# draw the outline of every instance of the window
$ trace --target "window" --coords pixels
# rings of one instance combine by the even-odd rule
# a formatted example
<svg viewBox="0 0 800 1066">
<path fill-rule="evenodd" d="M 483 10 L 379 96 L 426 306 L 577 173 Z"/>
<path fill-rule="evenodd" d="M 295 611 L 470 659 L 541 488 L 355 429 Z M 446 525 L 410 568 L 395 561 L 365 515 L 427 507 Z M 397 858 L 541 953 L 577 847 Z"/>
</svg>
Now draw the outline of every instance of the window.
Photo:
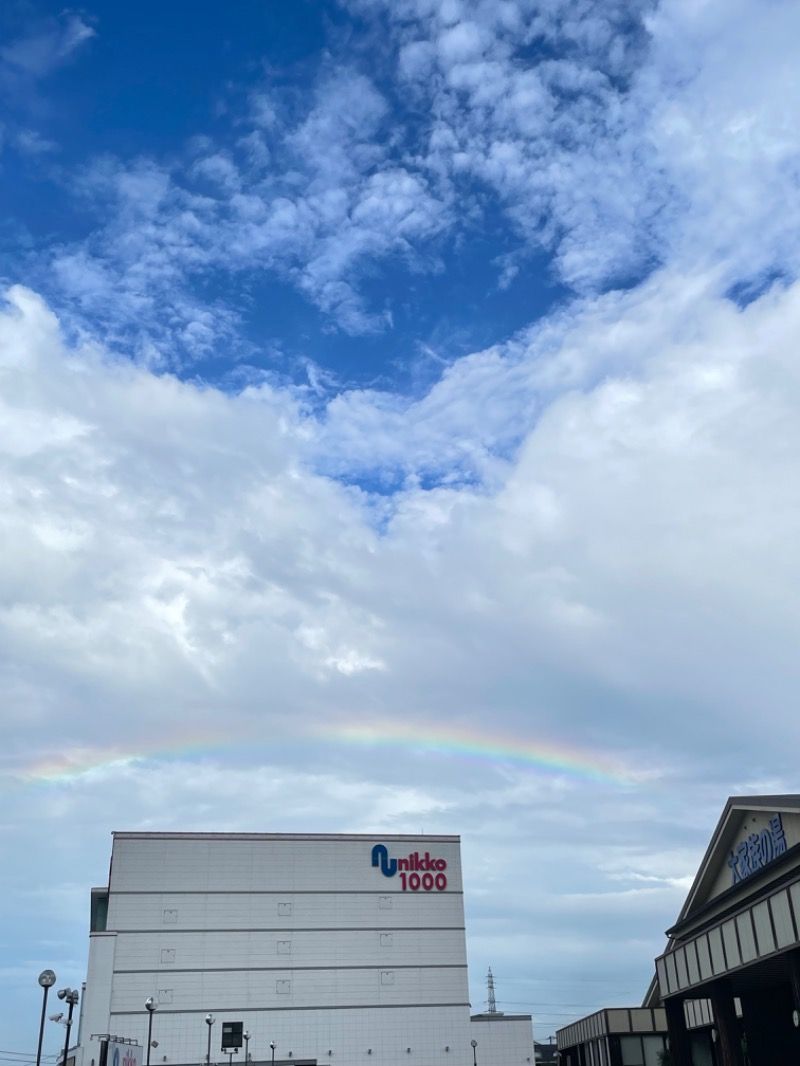
<svg viewBox="0 0 800 1066">
<path fill-rule="evenodd" d="M 623 1066 L 658 1066 L 658 1056 L 664 1046 L 663 1037 L 659 1035 L 648 1035 L 644 1036 L 632 1035 L 620 1037 L 620 1045 L 622 1062 Z"/>
<path fill-rule="evenodd" d="M 90 928 L 91 932 L 99 932 L 106 931 L 109 899 L 107 894 L 95 894 L 93 893 L 91 897 L 91 905 Z"/>
</svg>

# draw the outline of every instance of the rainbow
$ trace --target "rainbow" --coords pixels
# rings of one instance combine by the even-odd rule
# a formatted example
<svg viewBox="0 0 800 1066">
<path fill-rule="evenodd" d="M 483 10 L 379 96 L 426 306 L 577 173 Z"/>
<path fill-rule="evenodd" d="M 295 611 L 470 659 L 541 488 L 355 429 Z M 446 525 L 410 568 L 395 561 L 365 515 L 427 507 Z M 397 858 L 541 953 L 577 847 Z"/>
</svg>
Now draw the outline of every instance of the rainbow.
<svg viewBox="0 0 800 1066">
<path fill-rule="evenodd" d="M 324 725 L 260 750 L 257 743 L 231 739 L 230 733 L 174 737 L 168 742 L 104 747 L 77 747 L 42 754 L 28 761 L 5 759 L 0 767 L 0 780 L 18 785 L 46 784 L 65 785 L 81 780 L 98 779 L 111 771 L 119 772 L 129 767 L 169 761 L 190 762 L 245 755 L 252 758 L 262 754 L 274 760 L 279 751 L 298 745 L 306 746 L 313 738 L 342 746 L 393 750 L 501 767 L 517 767 L 554 777 L 564 777 L 595 784 L 624 787 L 641 784 L 652 775 L 645 771 L 634 771 L 619 758 L 607 752 L 577 748 L 553 741 L 492 733 L 454 725 L 427 726 L 419 723 L 372 720 L 368 722 L 353 722 Z"/>
<path fill-rule="evenodd" d="M 554 776 L 566 776 L 597 784 L 625 787 L 642 783 L 650 775 L 645 771 L 635 772 L 617 758 L 607 753 L 584 750 L 550 741 L 527 739 L 521 736 L 503 735 L 454 726 L 431 727 L 387 721 L 370 723 L 345 724 L 320 732 L 330 740 L 367 747 L 402 749 L 489 765 L 521 767 Z"/>
<path fill-rule="evenodd" d="M 208 755 L 223 748 L 222 735 L 211 734 L 201 735 L 195 734 L 190 738 L 173 737 L 166 743 L 139 743 L 129 748 L 118 745 L 103 747 L 82 747 L 62 748 L 57 751 L 43 752 L 26 762 L 22 759 L 5 758 L 0 766 L 0 780 L 17 784 L 68 784 L 80 779 L 99 777 L 111 771 L 158 761 L 175 760 L 185 761 Z"/>
</svg>

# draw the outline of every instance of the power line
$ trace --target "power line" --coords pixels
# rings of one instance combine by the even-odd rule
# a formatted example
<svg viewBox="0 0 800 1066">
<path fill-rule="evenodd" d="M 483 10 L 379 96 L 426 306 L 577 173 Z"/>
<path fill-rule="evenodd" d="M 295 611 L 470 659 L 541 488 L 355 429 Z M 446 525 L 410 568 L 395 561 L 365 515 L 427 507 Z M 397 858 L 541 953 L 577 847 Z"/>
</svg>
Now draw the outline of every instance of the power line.
<svg viewBox="0 0 800 1066">
<path fill-rule="evenodd" d="M 20 1052 L 0 1049 L 0 1056 L 4 1057 L 8 1057 L 12 1056 L 27 1059 L 31 1059 L 35 1061 L 36 1057 L 36 1052 Z M 57 1059 L 60 1055 L 57 1053 L 48 1053 L 42 1055 L 42 1059 Z"/>
<path fill-rule="evenodd" d="M 504 1006 L 526 1006 L 530 1007 L 537 1006 L 573 1007 L 603 1009 L 609 1006 L 607 1000 L 600 1003 L 583 1003 L 568 1001 L 562 1002 L 540 1001 L 512 1001 L 502 1000 Z"/>
<path fill-rule="evenodd" d="M 22 1066 L 26 1063 L 36 1061 L 36 1052 L 27 1052 L 5 1051 L 0 1048 L 0 1061 L 4 1061 L 10 1063 L 18 1063 Z M 41 1055 L 42 1061 L 50 1060 L 54 1061 L 60 1056 L 56 1053 L 49 1053 Z"/>
</svg>

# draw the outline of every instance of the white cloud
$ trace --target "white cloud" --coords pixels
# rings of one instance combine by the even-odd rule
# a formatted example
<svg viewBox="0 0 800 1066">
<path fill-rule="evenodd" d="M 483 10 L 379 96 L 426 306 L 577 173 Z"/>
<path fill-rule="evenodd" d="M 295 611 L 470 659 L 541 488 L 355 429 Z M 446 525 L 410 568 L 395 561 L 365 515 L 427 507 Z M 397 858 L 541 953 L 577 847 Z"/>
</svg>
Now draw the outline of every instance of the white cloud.
<svg viewBox="0 0 800 1066">
<path fill-rule="evenodd" d="M 439 197 L 424 175 L 394 161 L 380 135 L 388 115 L 388 105 L 365 77 L 343 69 L 323 79 L 312 107 L 301 121 L 271 129 L 269 144 L 260 128 L 237 140 L 238 152 L 222 151 L 201 137 L 192 143 L 193 159 L 186 167 L 165 167 L 145 158 L 129 164 L 108 157 L 93 161 L 76 183 L 76 192 L 106 220 L 86 242 L 57 250 L 51 268 L 76 324 L 102 321 L 107 335 L 142 356 L 153 345 L 176 363 L 208 354 L 209 343 L 224 337 L 234 344 L 232 312 L 193 295 L 193 284 L 215 272 L 269 271 L 297 288 L 343 329 L 356 334 L 384 329 L 388 316 L 367 310 L 359 291 L 360 272 L 375 262 L 397 256 L 417 265 L 419 248 L 448 226 L 450 205 Z M 196 323 L 206 317 L 208 329 L 198 333 Z M 264 168 L 277 161 L 268 177 Z"/>
<path fill-rule="evenodd" d="M 3 80 L 20 77 L 43 78 L 65 63 L 77 49 L 95 35 L 95 30 L 77 14 L 64 12 L 59 19 L 46 20 L 28 34 L 14 40 L 0 48 L 0 76 Z"/>
<path fill-rule="evenodd" d="M 1 439 L 0 677 L 4 693 L 7 846 L 16 848 L 16 805 L 25 804 L 25 865 L 6 864 L 7 899 L 54 868 L 69 849 L 89 878 L 102 881 L 109 827 L 162 827 L 464 831 L 474 1000 L 487 964 L 495 968 L 504 1000 L 533 1005 L 547 1025 L 548 997 L 517 970 L 520 944 L 507 923 L 561 949 L 547 969 L 552 988 L 569 979 L 578 957 L 599 1001 L 637 999 L 726 794 L 744 788 L 740 752 L 752 750 L 752 710 L 758 706 L 760 731 L 748 770 L 778 791 L 791 788 L 798 619 L 793 596 L 798 524 L 795 339 L 800 323 L 800 288 L 778 289 L 742 310 L 717 295 L 714 280 L 661 274 L 637 292 L 590 301 L 529 333 L 514 349 L 476 357 L 445 377 L 446 403 L 433 393 L 380 434 L 384 412 L 374 396 L 358 395 L 361 410 L 339 417 L 335 401 L 324 426 L 288 393 L 261 385 L 232 397 L 113 359 L 99 347 L 65 348 L 55 318 L 35 295 L 16 288 L 0 318 L 0 388 L 13 429 Z M 378 534 L 367 499 L 310 469 L 337 447 L 343 471 L 371 441 L 414 471 L 448 434 L 460 406 L 465 447 L 476 449 L 491 404 L 521 425 L 522 448 L 478 484 L 423 490 L 413 479 L 384 506 Z M 522 748 L 550 737 L 588 756 L 612 747 L 644 775 L 623 791 L 594 787 L 566 769 L 551 780 L 501 757 L 470 765 L 407 746 L 354 748 L 340 729 L 380 719 L 420 730 L 467 731 L 518 736 Z M 69 874 L 52 885 L 67 960 L 84 950 L 84 908 Z M 19 793 L 19 778 L 49 764 L 56 784 Z M 199 745 L 211 750 L 200 762 L 158 755 Z M 526 382 L 528 414 L 521 413 L 507 379 Z M 43 922 L 28 888 L 21 922 Z M 70 760 L 93 769 L 57 784 Z M 616 963 L 608 969 L 609 937 L 614 937 Z M 713 737 L 714 763 L 701 764 Z"/>
</svg>

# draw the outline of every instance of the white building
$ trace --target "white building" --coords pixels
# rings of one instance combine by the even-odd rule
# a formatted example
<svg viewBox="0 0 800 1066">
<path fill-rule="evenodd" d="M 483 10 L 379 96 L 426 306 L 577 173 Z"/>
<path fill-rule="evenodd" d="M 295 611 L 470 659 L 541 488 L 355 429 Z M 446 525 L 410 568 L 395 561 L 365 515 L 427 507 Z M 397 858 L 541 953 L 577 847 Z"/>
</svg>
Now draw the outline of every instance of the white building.
<svg viewBox="0 0 800 1066">
<path fill-rule="evenodd" d="M 459 837 L 451 836 L 392 836 L 160 833 L 115 833 L 108 888 L 93 890 L 89 963 L 75 1066 L 98 1066 L 98 1034 L 111 1034 L 147 1044 L 148 1022 L 145 1000 L 153 995 L 159 1004 L 153 1018 L 150 1066 L 206 1063 L 211 1032 L 210 1063 L 224 1061 L 219 1044 L 223 1022 L 243 1022 L 252 1061 L 278 1066 L 339 1062 L 348 1066 L 512 1066 L 526 1066 L 534 1058 L 530 1017 L 497 1017 L 495 1025 L 470 1020 Z M 215 1016 L 210 1030 L 204 1019 L 209 1012 Z"/>
</svg>

